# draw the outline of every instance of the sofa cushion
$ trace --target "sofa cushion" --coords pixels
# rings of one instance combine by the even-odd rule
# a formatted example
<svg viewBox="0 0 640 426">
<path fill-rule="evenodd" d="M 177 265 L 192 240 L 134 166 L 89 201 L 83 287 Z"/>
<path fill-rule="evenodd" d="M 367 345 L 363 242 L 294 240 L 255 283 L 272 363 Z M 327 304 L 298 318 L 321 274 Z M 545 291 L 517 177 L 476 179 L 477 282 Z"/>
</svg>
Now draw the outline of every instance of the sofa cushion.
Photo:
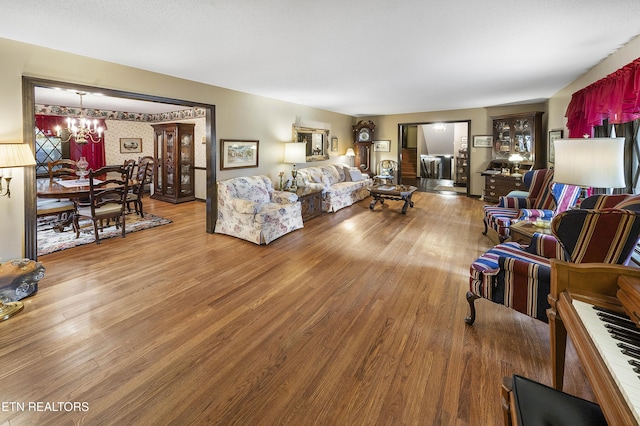
<svg viewBox="0 0 640 426">
<path fill-rule="evenodd" d="M 343 166 L 340 164 L 334 164 L 330 166 L 333 167 L 335 169 L 339 176 L 340 182 L 344 182 L 345 180 L 345 172 Z"/>
<path fill-rule="evenodd" d="M 364 176 L 362 174 L 359 170 L 353 170 L 353 169 L 349 171 L 351 181 L 356 182 L 362 181 L 364 180 Z"/>
<path fill-rule="evenodd" d="M 341 180 L 340 176 L 336 169 L 333 165 L 329 165 L 325 166 L 321 166 L 320 168 L 323 174 L 326 178 L 325 183 L 329 185 L 332 185 L 344 181 L 342 180 Z"/>
</svg>

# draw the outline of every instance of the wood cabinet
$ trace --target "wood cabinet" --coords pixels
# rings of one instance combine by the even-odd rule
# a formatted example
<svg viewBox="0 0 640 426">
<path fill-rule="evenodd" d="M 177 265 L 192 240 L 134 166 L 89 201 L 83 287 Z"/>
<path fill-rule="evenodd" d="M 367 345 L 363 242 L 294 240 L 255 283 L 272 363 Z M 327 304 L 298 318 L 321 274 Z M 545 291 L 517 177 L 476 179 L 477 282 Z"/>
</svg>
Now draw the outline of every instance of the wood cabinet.
<svg viewBox="0 0 640 426">
<path fill-rule="evenodd" d="M 194 184 L 194 124 L 186 123 L 170 123 L 166 124 L 152 125 L 154 132 L 154 158 L 156 166 L 154 176 L 154 192 L 152 198 L 175 203 L 191 201 L 195 199 Z"/>
<path fill-rule="evenodd" d="M 508 160 L 512 154 L 520 154 L 523 158 L 522 164 L 532 164 L 535 169 L 546 167 L 546 145 L 544 142 L 542 132 L 542 118 L 543 112 L 531 112 L 498 116 L 492 117 L 493 123 L 493 135 L 494 147 L 493 158 L 497 160 Z"/>
<path fill-rule="evenodd" d="M 485 178 L 485 188 L 483 197 L 486 202 L 493 203 L 497 203 L 500 196 L 506 195 L 510 192 L 515 190 L 526 191 L 523 179 L 523 176 L 515 176 L 499 174 L 490 174 L 491 171 L 482 172 Z"/>
<path fill-rule="evenodd" d="M 319 216 L 322 214 L 322 190 L 305 188 L 301 188 L 296 191 L 299 201 L 301 202 L 302 216 L 303 222 Z"/>
<path fill-rule="evenodd" d="M 459 151 L 459 155 L 455 158 L 455 177 L 454 184 L 457 186 L 466 186 L 468 182 L 468 152 L 465 148 Z"/>
</svg>

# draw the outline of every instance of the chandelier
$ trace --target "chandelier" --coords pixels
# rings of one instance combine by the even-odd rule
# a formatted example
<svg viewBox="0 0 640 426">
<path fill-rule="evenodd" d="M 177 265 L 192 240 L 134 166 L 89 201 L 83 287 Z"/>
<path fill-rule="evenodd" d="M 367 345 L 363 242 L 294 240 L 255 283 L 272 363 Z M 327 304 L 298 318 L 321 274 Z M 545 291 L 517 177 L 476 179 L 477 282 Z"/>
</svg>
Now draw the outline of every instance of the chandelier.
<svg viewBox="0 0 640 426">
<path fill-rule="evenodd" d="M 67 126 L 64 130 L 60 126 L 56 126 L 56 132 L 58 137 L 61 137 L 63 131 L 67 133 L 68 137 L 62 141 L 67 142 L 73 137 L 77 145 L 82 145 L 86 144 L 90 141 L 94 143 L 99 143 L 101 139 L 103 128 L 98 126 L 98 120 L 95 119 L 92 121 L 84 117 L 82 97 L 87 94 L 84 92 L 76 92 L 80 97 L 80 116 L 77 118 L 66 118 Z"/>
</svg>

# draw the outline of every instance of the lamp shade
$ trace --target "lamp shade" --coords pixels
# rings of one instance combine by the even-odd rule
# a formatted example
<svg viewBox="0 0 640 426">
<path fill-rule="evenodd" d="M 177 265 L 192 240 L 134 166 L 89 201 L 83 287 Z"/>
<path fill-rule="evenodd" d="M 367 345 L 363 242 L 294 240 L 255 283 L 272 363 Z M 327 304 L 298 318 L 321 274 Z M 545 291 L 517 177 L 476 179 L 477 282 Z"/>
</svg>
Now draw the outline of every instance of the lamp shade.
<svg viewBox="0 0 640 426">
<path fill-rule="evenodd" d="M 35 166 L 36 162 L 30 146 L 28 144 L 20 143 L 2 143 L 0 146 L 0 168 L 22 167 L 29 166 Z"/>
<path fill-rule="evenodd" d="M 624 138 L 577 138 L 575 139 L 559 139 L 554 142 L 555 156 L 555 162 L 554 181 L 561 183 L 586 187 L 605 188 L 625 188 L 624 169 Z"/>
<path fill-rule="evenodd" d="M 355 157 L 355 153 L 353 149 L 352 148 L 348 148 L 345 155 L 349 157 Z"/>
<path fill-rule="evenodd" d="M 293 164 L 297 164 L 306 163 L 306 143 L 299 143 L 294 142 L 290 143 L 285 143 L 284 163 Z"/>
</svg>

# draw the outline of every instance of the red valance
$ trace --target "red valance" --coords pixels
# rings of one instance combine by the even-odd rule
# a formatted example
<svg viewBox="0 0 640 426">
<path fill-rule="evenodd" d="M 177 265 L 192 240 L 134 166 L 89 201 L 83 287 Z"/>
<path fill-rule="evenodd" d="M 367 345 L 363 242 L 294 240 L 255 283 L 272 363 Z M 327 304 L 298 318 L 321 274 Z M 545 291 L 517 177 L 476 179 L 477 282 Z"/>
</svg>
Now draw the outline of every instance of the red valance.
<svg viewBox="0 0 640 426">
<path fill-rule="evenodd" d="M 626 123 L 640 118 L 640 57 L 632 62 L 604 78 L 588 86 L 573 94 L 566 113 L 569 137 L 576 138 L 585 135 L 593 136 L 593 128 L 603 124 L 604 119 L 608 119 L 610 124 Z"/>
<path fill-rule="evenodd" d="M 100 137 L 98 143 L 89 143 L 82 145 L 76 144 L 73 138 L 70 139 L 69 144 L 70 159 L 77 160 L 81 157 L 85 157 L 89 164 L 89 168 L 94 170 L 105 166 L 104 132 Z M 36 114 L 35 118 L 37 127 L 44 133 L 48 135 L 52 135 L 56 133 L 56 126 L 67 127 L 66 117 Z M 107 130 L 106 122 L 102 119 L 98 119 L 98 125 Z"/>
</svg>

